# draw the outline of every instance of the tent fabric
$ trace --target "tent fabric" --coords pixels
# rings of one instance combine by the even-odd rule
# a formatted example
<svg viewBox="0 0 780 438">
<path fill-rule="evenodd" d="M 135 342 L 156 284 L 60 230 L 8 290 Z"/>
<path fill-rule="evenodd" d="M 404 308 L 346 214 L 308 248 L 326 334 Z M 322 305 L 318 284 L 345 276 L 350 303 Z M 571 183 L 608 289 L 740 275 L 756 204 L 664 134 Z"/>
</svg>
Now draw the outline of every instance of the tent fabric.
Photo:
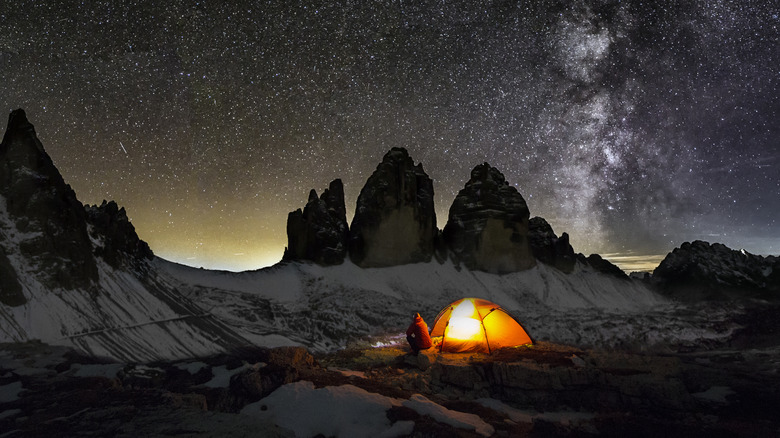
<svg viewBox="0 0 780 438">
<path fill-rule="evenodd" d="M 487 353 L 502 348 L 534 343 L 530 337 L 516 319 L 500 306 L 487 300 L 476 298 L 463 298 L 450 304 L 441 311 L 435 319 L 430 335 L 432 337 L 442 337 L 440 344 L 441 352 L 482 352 Z"/>
</svg>

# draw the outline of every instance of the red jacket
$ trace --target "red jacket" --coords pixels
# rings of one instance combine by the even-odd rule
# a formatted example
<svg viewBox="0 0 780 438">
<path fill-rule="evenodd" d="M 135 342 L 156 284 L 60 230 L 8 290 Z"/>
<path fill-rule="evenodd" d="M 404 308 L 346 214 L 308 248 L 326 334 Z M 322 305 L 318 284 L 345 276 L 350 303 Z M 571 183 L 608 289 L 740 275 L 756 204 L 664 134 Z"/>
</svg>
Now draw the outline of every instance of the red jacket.
<svg viewBox="0 0 780 438">
<path fill-rule="evenodd" d="M 424 321 L 422 317 L 418 315 L 415 319 L 413 323 L 409 326 L 406 332 L 407 336 L 414 335 L 417 345 L 418 349 L 426 349 L 432 347 L 432 342 L 429 334 L 427 325 Z"/>
</svg>

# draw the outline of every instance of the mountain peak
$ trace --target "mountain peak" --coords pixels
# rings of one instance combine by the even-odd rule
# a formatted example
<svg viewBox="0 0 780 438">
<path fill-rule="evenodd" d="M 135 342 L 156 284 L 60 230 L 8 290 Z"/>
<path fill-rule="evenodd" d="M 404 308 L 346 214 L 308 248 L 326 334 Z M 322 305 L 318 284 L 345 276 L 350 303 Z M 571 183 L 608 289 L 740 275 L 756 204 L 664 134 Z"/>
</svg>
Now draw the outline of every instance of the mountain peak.
<svg viewBox="0 0 780 438">
<path fill-rule="evenodd" d="M 86 226 L 86 216 L 83 205 L 77 200 L 75 193 L 65 182 L 37 137 L 33 125 L 28 121 L 24 110 L 18 109 L 10 114 L 9 121 L 0 149 L 0 195 L 3 199 L 8 217 L 8 226 L 15 228 L 19 236 L 29 236 L 18 241 L 6 241 L 4 251 L 8 254 L 20 253 L 37 259 L 36 274 L 43 283 L 49 286 L 69 289 L 92 286 L 99 276 Z"/>
<path fill-rule="evenodd" d="M 485 162 L 482 164 L 477 166 L 471 171 L 470 178 L 466 185 L 489 182 L 499 186 L 508 185 L 504 175 L 496 168 L 491 166 L 489 163 Z"/>
<path fill-rule="evenodd" d="M 13 136 L 28 132 L 32 132 L 34 136 L 34 126 L 29 122 L 23 109 L 20 108 L 10 113 L 6 131 L 2 143 L 6 145 L 8 138 Z"/>
<path fill-rule="evenodd" d="M 476 166 L 471 172 L 470 179 L 459 192 L 450 208 L 448 221 L 443 232 L 443 236 L 457 260 L 463 263 L 467 268 L 495 273 L 507 273 L 521 271 L 534 266 L 535 262 L 528 239 L 530 214 L 526 203 L 522 196 L 514 187 L 509 185 L 501 172 L 487 163 Z"/>
<path fill-rule="evenodd" d="M 430 261 L 434 254 L 434 242 L 438 233 L 435 214 L 433 181 L 425 172 L 421 164 L 416 165 L 406 149 L 395 147 L 388 152 L 362 188 L 357 201 L 356 210 L 350 228 L 351 232 L 349 253 L 352 261 L 360 267 L 381 267 Z"/>
<path fill-rule="evenodd" d="M 17 109 L 10 113 L 6 130 L 0 148 L 0 159 L 11 161 L 17 165 L 34 171 L 46 173 L 50 177 L 54 172 L 59 176 L 50 158 L 46 153 L 42 144 L 37 137 L 33 124 L 29 122 L 24 109 Z M 0 178 L 4 177 L 8 178 L 7 169 L 0 169 Z"/>
</svg>

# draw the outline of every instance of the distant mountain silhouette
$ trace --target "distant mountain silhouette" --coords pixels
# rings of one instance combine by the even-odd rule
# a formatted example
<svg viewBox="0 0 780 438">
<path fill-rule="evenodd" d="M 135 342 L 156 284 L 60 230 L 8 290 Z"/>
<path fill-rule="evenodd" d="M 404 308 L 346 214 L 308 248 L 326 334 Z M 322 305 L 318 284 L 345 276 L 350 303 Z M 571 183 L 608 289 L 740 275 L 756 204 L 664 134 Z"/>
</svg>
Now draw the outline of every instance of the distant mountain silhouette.
<svg viewBox="0 0 780 438">
<path fill-rule="evenodd" d="M 652 277 L 652 282 L 665 293 L 678 299 L 689 300 L 714 299 L 731 299 L 739 297 L 749 297 L 767 299 L 780 299 L 780 257 L 772 256 L 765 257 L 752 254 L 743 250 L 733 250 L 720 243 L 711 244 L 707 242 L 698 241 L 686 242 L 668 254 L 655 270 Z"/>
</svg>

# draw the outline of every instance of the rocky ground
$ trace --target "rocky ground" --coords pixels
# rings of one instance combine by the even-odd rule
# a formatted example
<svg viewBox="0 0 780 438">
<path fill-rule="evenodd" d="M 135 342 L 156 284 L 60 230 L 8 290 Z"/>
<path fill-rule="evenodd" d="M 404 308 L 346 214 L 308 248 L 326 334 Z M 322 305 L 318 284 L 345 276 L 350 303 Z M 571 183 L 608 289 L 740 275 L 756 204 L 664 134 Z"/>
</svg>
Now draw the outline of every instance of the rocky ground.
<svg viewBox="0 0 780 438">
<path fill-rule="evenodd" d="M 284 384 L 300 381 L 311 381 L 316 389 L 348 385 L 395 400 L 410 400 L 416 393 L 449 413 L 473 413 L 486 424 L 482 429 L 459 425 L 399 404 L 386 409 L 387 425 L 406 422 L 410 436 L 683 436 L 779 436 L 780 427 L 775 408 L 780 405 L 780 349 L 773 347 L 678 353 L 648 353 L 588 350 L 547 343 L 502 350 L 489 355 L 443 354 L 428 351 L 415 356 L 386 339 L 380 347 L 358 346 L 315 358 L 302 348 L 252 349 L 200 360 L 142 365 L 109 363 L 77 355 L 69 350 L 37 343 L 3 344 L 0 353 L 0 436 L 291 436 L 291 432 L 265 416 L 250 414 L 267 409 L 263 399 Z"/>
</svg>

